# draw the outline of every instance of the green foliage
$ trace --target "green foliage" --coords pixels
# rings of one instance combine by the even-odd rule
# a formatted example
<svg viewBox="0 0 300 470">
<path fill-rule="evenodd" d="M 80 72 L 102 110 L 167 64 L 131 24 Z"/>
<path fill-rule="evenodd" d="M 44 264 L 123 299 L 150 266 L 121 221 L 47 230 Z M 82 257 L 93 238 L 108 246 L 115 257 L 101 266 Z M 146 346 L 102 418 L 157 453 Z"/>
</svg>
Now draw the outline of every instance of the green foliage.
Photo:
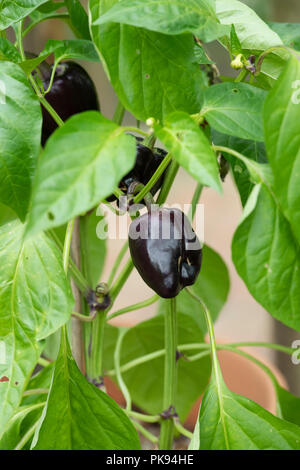
<svg viewBox="0 0 300 470">
<path fill-rule="evenodd" d="M 0 153 L 0 201 L 7 205 L 15 211 L 22 221 L 24 221 L 28 208 L 31 192 L 32 179 L 37 165 L 38 154 L 40 150 L 41 126 L 42 122 L 39 102 L 28 82 L 26 76 L 18 66 L 10 62 L 0 61 L 0 77 L 1 87 L 0 98 L 1 102 L 0 107 L 0 138 L 1 142 Z"/>
</svg>

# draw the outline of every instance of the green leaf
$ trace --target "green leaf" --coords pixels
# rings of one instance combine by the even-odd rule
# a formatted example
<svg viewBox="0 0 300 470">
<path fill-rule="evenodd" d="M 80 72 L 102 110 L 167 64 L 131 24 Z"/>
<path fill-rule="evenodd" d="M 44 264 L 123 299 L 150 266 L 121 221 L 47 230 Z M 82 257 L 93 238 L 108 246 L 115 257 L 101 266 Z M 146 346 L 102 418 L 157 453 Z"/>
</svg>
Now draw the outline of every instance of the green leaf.
<svg viewBox="0 0 300 470">
<path fill-rule="evenodd" d="M 300 23 L 282 23 L 270 22 L 269 25 L 273 31 L 274 31 L 278 34 L 282 41 L 286 46 L 293 48 L 298 51 L 300 51 Z"/>
<path fill-rule="evenodd" d="M 48 366 L 45 367 L 38 372 L 33 375 L 32 376 L 27 384 L 26 391 L 41 389 L 49 389 L 51 385 L 51 381 L 55 364 L 55 362 L 51 362 Z M 47 394 L 37 394 L 33 395 L 23 396 L 21 404 L 22 406 L 45 402 L 46 398 L 47 398 Z M 60 333 L 59 329 L 57 333 Z"/>
<path fill-rule="evenodd" d="M 163 409 L 163 382 L 164 356 L 160 357 L 144 363 L 122 374 L 131 395 L 132 399 L 136 406 L 151 414 L 161 413 Z M 208 356 L 197 361 L 189 362 L 181 358 L 178 363 L 178 371 L 177 392 L 175 404 L 175 408 L 181 420 L 185 419 L 193 404 L 203 391 L 208 381 L 210 373 L 210 361 Z M 143 322 L 128 330 L 124 337 L 122 346 L 121 365 L 147 354 L 164 349 L 164 315 L 159 315 L 149 320 Z M 178 311 L 178 344 L 197 343 L 203 342 L 203 334 L 195 320 L 188 315 Z"/>
<path fill-rule="evenodd" d="M 264 141 L 263 128 L 263 107 L 266 96 L 266 92 L 260 89 L 244 83 L 232 83 L 228 82 L 212 86 L 204 91 L 204 101 L 201 114 L 209 123 L 213 128 L 222 133 L 227 134 L 245 139 L 260 141 Z"/>
<path fill-rule="evenodd" d="M 211 382 L 203 398 L 200 411 L 200 450 L 299 450 L 300 446 L 300 428 L 295 425 L 277 418 L 257 404 L 247 398 L 230 392 L 226 386 L 222 378 L 213 375 Z"/>
<path fill-rule="evenodd" d="M 43 407 L 43 403 L 38 404 L 20 407 L 14 415 L 8 422 L 0 441 L 0 450 L 15 450 L 21 441 L 25 433 L 29 431 L 31 427 L 38 421 L 42 412 Z M 23 423 L 26 422 L 26 425 Z M 44 398 L 45 401 L 45 395 Z"/>
<path fill-rule="evenodd" d="M 18 66 L 10 62 L 0 62 L 0 139 L 1 143 L 0 152 L 0 201 L 14 210 L 23 222 L 27 212 L 31 191 L 32 179 L 36 168 L 38 155 L 40 150 L 41 129 L 42 121 L 41 110 L 39 102 L 27 80 L 26 76 Z"/>
<path fill-rule="evenodd" d="M 278 384 L 276 384 L 277 412 L 278 416 L 285 420 L 300 426 L 300 398 L 292 394 L 288 391 L 284 389 Z"/>
<path fill-rule="evenodd" d="M 300 195 L 299 191 L 300 181 L 300 136 L 298 123 L 300 118 L 300 62 L 294 57 L 292 57 L 274 88 L 269 94 L 265 104 L 264 112 L 265 134 L 266 146 L 271 167 L 272 167 L 275 179 L 274 190 L 284 213 L 290 222 L 295 235 L 300 244 Z"/>
<path fill-rule="evenodd" d="M 63 6 L 65 2 L 58 2 L 48 1 L 35 10 L 31 12 L 29 16 L 29 20 L 26 26 L 23 31 L 23 37 L 27 35 L 32 29 L 40 23 L 49 19 L 60 19 L 64 20 L 68 22 L 69 16 L 68 12 L 63 11 L 57 12 Z"/>
<path fill-rule="evenodd" d="M 79 370 L 72 356 L 67 340 L 63 336 L 59 355 L 56 362 L 51 386 L 46 405 L 32 444 L 33 450 L 129 450 L 140 449 L 138 436 L 132 424 L 125 414 L 109 396 L 88 382 Z"/>
<path fill-rule="evenodd" d="M 66 323 L 70 317 L 74 303 L 70 287 L 63 270 L 61 256 L 55 245 L 46 235 L 42 234 L 36 238 L 23 242 L 24 226 L 17 221 L 10 221 L 0 227 L 0 300 L 1 340 L 4 344 L 5 352 L 5 363 L 0 365 L 0 377 L 5 376 L 8 380 L 0 383 L 0 427 L 2 431 L 6 422 L 10 417 L 21 399 L 22 393 L 41 352 L 42 346 L 39 342 Z"/>
<path fill-rule="evenodd" d="M 48 0 L 16 0 L 12 2 L 11 0 L 3 0 L 0 4 L 0 30 L 4 30 L 13 24 L 24 18 L 28 15 L 34 10 L 41 5 L 45 3 Z"/>
<path fill-rule="evenodd" d="M 230 25 L 234 24 L 235 30 L 240 41 L 243 50 L 258 51 L 264 51 L 269 48 L 274 46 L 278 46 L 282 44 L 282 42 L 278 35 L 249 7 L 240 1 L 234 0 L 216 0 L 216 13 L 222 25 Z"/>
<path fill-rule="evenodd" d="M 18 51 L 11 42 L 4 38 L 0 38 L 0 61 L 5 60 L 17 63 L 21 61 L 21 57 Z"/>
<path fill-rule="evenodd" d="M 233 23 L 231 27 L 230 38 L 230 49 L 232 54 L 237 55 L 241 53 L 242 53 L 242 47 L 239 39 L 236 32 L 234 24 Z"/>
<path fill-rule="evenodd" d="M 245 207 L 243 220 L 235 232 L 232 245 L 232 257 L 237 271 L 244 281 L 253 297 L 273 316 L 286 325 L 300 331 L 300 260 L 299 256 L 300 248 L 293 234 L 290 226 L 281 209 L 273 195 L 273 190 L 269 190 L 264 184 L 261 188 L 258 184 L 254 189 Z"/>
<path fill-rule="evenodd" d="M 174 0 L 123 0 L 121 2 L 115 3 L 106 13 L 101 14 L 99 18 L 95 17 L 93 24 L 103 24 L 109 22 L 120 23 L 143 28 L 161 33 L 172 35 L 186 33 L 192 33 L 205 42 L 209 42 L 223 34 L 225 29 L 221 28 L 216 16 L 214 1 L 210 0 L 189 0 L 189 2 L 174 2 Z"/>
<path fill-rule="evenodd" d="M 203 90 L 207 85 L 207 78 L 198 65 L 195 53 L 195 43 L 192 35 L 181 35 L 169 36 L 140 28 L 110 23 L 103 25 L 91 27 L 93 40 L 97 48 L 109 79 L 123 105 L 139 120 L 145 121 L 150 117 L 162 120 L 164 116 L 176 110 L 180 110 L 189 113 L 197 113 L 201 107 Z M 115 0 L 90 0 L 90 15 L 92 21 L 105 11 L 113 4 Z"/>
<path fill-rule="evenodd" d="M 262 142 L 258 142 L 250 140 L 240 139 L 239 138 L 223 134 L 213 130 L 212 135 L 213 143 L 218 146 L 224 146 L 234 150 L 244 155 L 248 158 L 259 163 L 267 163 L 265 144 Z M 242 206 L 244 207 L 254 186 L 247 168 L 245 164 L 241 161 L 239 161 L 230 154 L 226 154 L 226 158 L 230 163 L 236 185 L 240 195 Z"/>
<path fill-rule="evenodd" d="M 208 140 L 204 133 L 193 119 L 185 113 L 181 112 L 175 112 L 166 117 L 163 127 L 156 124 L 155 129 L 157 137 L 161 140 L 169 151 L 183 168 L 187 171 L 200 183 L 212 187 L 222 194 L 222 187 L 220 181 L 217 160 Z"/>
<path fill-rule="evenodd" d="M 201 270 L 196 282 L 190 289 L 200 298 L 202 299 L 207 306 L 211 314 L 214 321 L 216 320 L 227 299 L 230 287 L 230 282 L 228 270 L 220 255 L 208 246 L 204 244 L 203 251 L 203 262 Z M 199 303 L 192 298 L 184 289 L 177 297 L 177 305 L 178 311 L 190 316 L 195 320 L 203 332 L 206 332 L 207 328 L 204 316 L 199 309 Z M 216 283 L 216 278 L 219 281 Z"/>
<path fill-rule="evenodd" d="M 105 241 L 97 237 L 97 226 L 105 216 L 99 214 L 99 209 L 95 209 L 91 214 L 87 214 L 85 217 L 81 218 L 80 228 L 81 242 L 81 251 L 84 264 L 82 270 L 91 287 L 95 289 L 100 280 L 100 277 L 104 266 L 106 254 L 106 245 Z"/>
<path fill-rule="evenodd" d="M 54 61 L 56 65 L 61 61 L 73 59 L 90 61 L 95 62 L 99 62 L 99 57 L 92 41 L 76 39 L 78 40 L 48 40 L 45 47 L 38 57 L 21 62 L 20 65 L 27 75 L 31 73 L 39 64 L 52 54 L 54 54 Z"/>
<path fill-rule="evenodd" d="M 130 171 L 134 164 L 136 151 L 136 140 L 130 135 L 125 135 L 123 129 L 105 118 L 99 112 L 91 111 L 73 116 L 60 128 L 55 131 L 47 142 L 36 176 L 33 192 L 32 205 L 26 233 L 32 235 L 37 232 L 61 225 L 72 218 L 84 213 L 96 206 L 100 201 L 111 194 L 117 186 L 122 177 Z"/>
<path fill-rule="evenodd" d="M 74 33 L 78 37 L 84 39 L 91 39 L 90 37 L 88 17 L 84 9 L 79 0 L 65 0 L 65 3 L 70 16 L 71 22 L 71 26 Z"/>
</svg>

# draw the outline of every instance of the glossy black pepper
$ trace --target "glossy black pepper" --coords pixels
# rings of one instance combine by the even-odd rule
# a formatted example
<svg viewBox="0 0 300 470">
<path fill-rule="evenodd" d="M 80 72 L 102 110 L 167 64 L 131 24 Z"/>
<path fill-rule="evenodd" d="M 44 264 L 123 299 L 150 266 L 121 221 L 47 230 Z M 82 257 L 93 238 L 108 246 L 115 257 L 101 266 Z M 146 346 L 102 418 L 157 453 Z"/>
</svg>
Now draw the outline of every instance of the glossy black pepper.
<svg viewBox="0 0 300 470">
<path fill-rule="evenodd" d="M 167 154 L 165 150 L 155 147 L 153 151 L 142 144 L 140 138 L 136 138 L 137 142 L 136 159 L 134 168 L 119 182 L 119 187 L 126 195 L 132 182 L 138 182 L 146 185 L 158 168 Z M 164 172 L 152 188 L 151 191 L 152 195 L 155 195 L 162 185 L 165 176 L 166 170 Z M 117 199 L 113 194 L 106 199 L 111 202 Z"/>
<path fill-rule="evenodd" d="M 131 224 L 129 230 L 129 244 L 131 256 L 134 264 L 146 284 L 162 297 L 167 298 L 175 297 L 184 287 L 194 284 L 200 271 L 202 258 L 202 251 L 200 243 L 187 217 L 179 209 L 174 209 L 160 208 L 149 212 L 135 219 Z"/>
<path fill-rule="evenodd" d="M 53 84 L 50 91 L 45 96 L 46 99 L 64 122 L 66 120 L 73 115 L 84 111 L 100 109 L 96 90 L 93 82 L 85 70 L 79 65 L 73 62 L 65 62 L 58 65 L 55 74 Z M 42 137 L 42 146 L 47 140 L 57 127 L 56 123 L 48 112 L 42 107 L 43 118 Z M 48 88 L 50 81 L 52 67 L 47 68 L 42 69 L 44 91 Z"/>
</svg>

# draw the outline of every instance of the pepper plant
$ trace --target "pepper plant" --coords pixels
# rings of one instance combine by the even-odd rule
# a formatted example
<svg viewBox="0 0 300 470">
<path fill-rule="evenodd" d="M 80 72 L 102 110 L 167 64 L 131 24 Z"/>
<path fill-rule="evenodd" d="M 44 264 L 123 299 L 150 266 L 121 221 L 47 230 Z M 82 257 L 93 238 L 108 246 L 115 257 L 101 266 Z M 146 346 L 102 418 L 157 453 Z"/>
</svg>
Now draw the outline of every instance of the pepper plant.
<svg viewBox="0 0 300 470">
<path fill-rule="evenodd" d="M 141 449 L 141 435 L 159 449 L 170 450 L 179 434 L 189 439 L 189 449 L 300 449 L 300 399 L 281 387 L 270 370 L 240 347 L 246 344 L 215 344 L 213 325 L 226 300 L 230 286 L 227 269 L 221 257 L 205 243 L 202 249 L 190 225 L 204 186 L 222 194 L 222 181 L 229 170 L 233 176 L 244 212 L 231 243 L 234 266 L 254 298 L 277 320 L 300 332 L 300 132 L 300 99 L 299 24 L 264 23 L 250 8 L 238 0 L 89 0 L 88 12 L 78 0 L 63 1 L 27 0 L 16 2 L 0 1 L 0 427 L 0 449 Z M 118 200 L 121 195 L 133 220 L 130 230 L 157 223 L 171 213 L 173 231 L 168 240 L 126 241 L 107 280 L 101 276 L 105 260 L 105 241 L 97 236 L 97 225 L 103 218 L 100 208 L 128 217 Z M 218 349 L 228 350 L 254 361 L 272 379 L 277 399 L 276 417 L 252 401 L 229 390 L 223 380 L 217 354 Z M 180 166 L 198 182 L 187 227 L 198 248 L 192 252 L 185 232 L 175 242 L 175 212 L 164 207 Z M 119 100 L 112 120 L 101 113 L 93 84 L 82 68 L 67 61 L 92 61 L 104 69 Z M 73 31 L 74 39 L 48 41 L 36 56 L 24 50 L 24 40 L 39 23 L 55 18 L 65 22 Z M 155 294 L 150 298 L 117 311 L 113 305 L 135 266 Z M 157 302 L 157 315 L 131 328 L 116 328 L 108 320 Z M 223 77 L 206 43 L 217 41 L 235 73 Z M 109 377 L 122 391 L 127 405 L 122 408 L 106 393 L 104 377 Z M 195 431 L 188 430 L 183 423 L 199 395 L 204 394 Z M 297 351 L 288 345 L 259 343 L 292 356 Z M 136 119 L 136 127 L 122 125 L 125 110 Z M 140 215 L 132 210 L 139 203 L 150 212 Z M 130 247 L 131 258 L 122 265 Z M 154 434 L 149 422 L 160 432 Z M 209 344 L 203 340 L 208 331 Z M 53 66 L 46 65 L 53 56 Z"/>
</svg>

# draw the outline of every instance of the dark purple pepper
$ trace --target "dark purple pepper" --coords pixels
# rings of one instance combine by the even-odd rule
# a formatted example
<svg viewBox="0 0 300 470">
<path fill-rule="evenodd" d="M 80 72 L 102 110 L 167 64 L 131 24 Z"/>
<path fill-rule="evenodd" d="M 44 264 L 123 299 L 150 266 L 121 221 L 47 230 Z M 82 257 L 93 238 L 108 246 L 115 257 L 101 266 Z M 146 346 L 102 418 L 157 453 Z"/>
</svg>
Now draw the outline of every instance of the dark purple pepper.
<svg viewBox="0 0 300 470">
<path fill-rule="evenodd" d="M 127 194 L 130 184 L 134 182 L 139 182 L 146 185 L 160 165 L 163 160 L 168 153 L 164 150 L 157 148 L 153 151 L 149 148 L 145 146 L 141 143 L 140 138 L 136 138 L 137 140 L 136 160 L 134 168 L 124 177 L 119 184 L 119 188 L 126 194 Z M 155 195 L 162 185 L 165 176 L 166 170 L 152 188 L 151 191 L 152 195 Z M 117 199 L 113 194 L 106 199 L 110 202 L 112 202 Z"/>
<path fill-rule="evenodd" d="M 53 84 L 50 91 L 44 96 L 64 122 L 73 115 L 84 111 L 100 109 L 96 90 L 93 82 L 85 70 L 79 65 L 73 62 L 66 62 L 58 65 L 55 74 Z M 57 127 L 56 123 L 48 112 L 42 107 L 43 118 L 42 135 L 42 145 L 44 146 L 47 140 Z M 51 74 L 51 67 L 47 74 L 43 74 L 43 85 L 45 91 L 48 88 Z"/>
<path fill-rule="evenodd" d="M 132 260 L 139 273 L 148 286 L 154 290 L 158 295 L 164 298 L 171 298 L 177 296 L 180 291 L 186 286 L 194 284 L 200 271 L 202 258 L 202 251 L 200 243 L 187 217 L 178 209 L 159 208 L 151 211 L 135 219 L 131 224 L 129 230 L 129 244 Z"/>
</svg>

